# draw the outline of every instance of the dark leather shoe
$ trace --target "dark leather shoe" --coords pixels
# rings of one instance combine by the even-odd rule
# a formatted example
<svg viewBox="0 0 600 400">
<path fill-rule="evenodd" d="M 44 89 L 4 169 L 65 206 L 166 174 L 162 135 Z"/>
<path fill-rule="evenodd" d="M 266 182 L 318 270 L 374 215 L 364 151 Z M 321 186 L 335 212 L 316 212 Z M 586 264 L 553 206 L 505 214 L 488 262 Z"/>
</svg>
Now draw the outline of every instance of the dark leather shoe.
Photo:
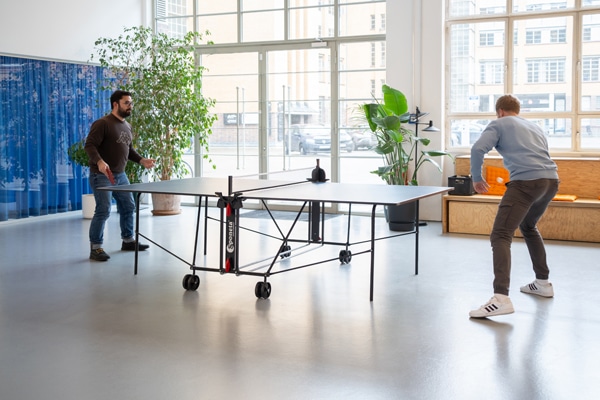
<svg viewBox="0 0 600 400">
<path fill-rule="evenodd" d="M 91 250 L 89 259 L 93 260 L 98 261 L 107 261 L 110 257 L 102 248 L 98 248 L 98 249 Z"/>
<path fill-rule="evenodd" d="M 126 251 L 135 251 L 136 249 L 136 243 L 135 241 L 133 242 L 122 242 L 122 245 L 121 250 Z M 141 251 L 145 250 L 149 248 L 149 245 L 139 243 L 138 246 L 138 250 Z"/>
</svg>

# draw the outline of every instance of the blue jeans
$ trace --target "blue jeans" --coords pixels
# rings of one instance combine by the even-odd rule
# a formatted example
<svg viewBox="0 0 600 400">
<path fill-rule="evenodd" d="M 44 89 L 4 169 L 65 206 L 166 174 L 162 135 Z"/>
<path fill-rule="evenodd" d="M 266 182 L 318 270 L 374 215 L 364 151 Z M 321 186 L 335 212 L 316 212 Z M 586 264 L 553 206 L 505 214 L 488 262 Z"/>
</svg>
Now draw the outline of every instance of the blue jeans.
<svg viewBox="0 0 600 400">
<path fill-rule="evenodd" d="M 542 237 L 537 228 L 537 223 L 546 210 L 548 205 L 558 191 L 559 179 L 538 179 L 527 181 L 511 181 L 507 183 L 507 189 L 499 205 L 497 213 L 490 238 L 493 254 L 494 278 L 493 287 L 495 293 L 508 295 L 509 291 L 511 267 L 511 245 L 515 230 L 519 228 L 525 241 L 532 263 L 535 274 L 537 279 L 549 279 L 549 269 L 547 264 L 545 248 Z"/>
<path fill-rule="evenodd" d="M 98 190 L 96 188 L 110 186 L 112 185 L 105 175 L 101 173 L 92 173 L 90 176 L 90 185 L 92 189 L 96 203 L 95 212 L 90 225 L 89 232 L 90 245 L 101 245 L 103 242 L 103 237 L 106 220 L 110 217 L 111 205 L 111 197 L 115 198 L 120 217 L 121 239 L 129 239 L 133 237 L 134 233 L 133 224 L 134 226 L 133 216 L 135 208 L 135 204 L 132 193 L 128 192 L 117 192 Z M 114 173 L 114 177 L 117 185 L 125 185 L 130 184 L 126 175 L 123 171 L 123 173 Z"/>
</svg>

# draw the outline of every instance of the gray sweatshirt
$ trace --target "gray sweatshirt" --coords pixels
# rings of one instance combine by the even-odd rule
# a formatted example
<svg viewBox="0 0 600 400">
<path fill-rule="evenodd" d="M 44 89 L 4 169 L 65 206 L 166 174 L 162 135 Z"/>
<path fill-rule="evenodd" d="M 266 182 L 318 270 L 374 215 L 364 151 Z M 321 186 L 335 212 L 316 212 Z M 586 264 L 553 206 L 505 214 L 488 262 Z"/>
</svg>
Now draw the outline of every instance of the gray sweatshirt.
<svg viewBox="0 0 600 400">
<path fill-rule="evenodd" d="M 551 158 L 548 149 L 548 143 L 543 131 L 538 125 L 519 116 L 504 116 L 489 123 L 471 149 L 471 174 L 474 182 L 482 181 L 482 168 L 484 156 L 494 148 L 502 155 L 505 168 L 510 172 L 510 180 L 530 180 L 546 178 L 551 179 L 558 179 L 557 166 Z"/>
</svg>

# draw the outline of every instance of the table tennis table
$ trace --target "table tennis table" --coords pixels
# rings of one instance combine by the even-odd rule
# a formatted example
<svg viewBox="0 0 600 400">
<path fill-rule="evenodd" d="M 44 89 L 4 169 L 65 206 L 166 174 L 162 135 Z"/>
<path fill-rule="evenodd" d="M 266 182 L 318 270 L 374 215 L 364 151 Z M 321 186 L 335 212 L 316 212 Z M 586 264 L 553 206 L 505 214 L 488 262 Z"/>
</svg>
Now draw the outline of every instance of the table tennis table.
<svg viewBox="0 0 600 400">
<path fill-rule="evenodd" d="M 182 283 L 185 290 L 197 290 L 201 281 L 196 271 L 205 271 L 229 274 L 257 276 L 262 278 L 255 286 L 255 297 L 262 299 L 270 298 L 271 289 L 270 277 L 277 274 L 332 261 L 338 261 L 343 264 L 349 263 L 354 255 L 370 254 L 370 301 L 373 301 L 374 287 L 375 241 L 411 234 L 415 236 L 415 274 L 418 274 L 419 230 L 419 199 L 442 194 L 454 189 L 449 187 L 408 186 L 322 182 L 314 182 L 310 179 L 291 181 L 229 176 L 225 178 L 201 177 L 106 187 L 101 189 L 133 193 L 136 198 L 136 241 L 143 237 L 189 266 L 191 272 L 185 275 Z M 157 243 L 140 231 L 140 195 L 157 193 L 199 197 L 196 223 L 194 249 L 191 262 L 186 260 Z M 268 236 L 280 242 L 277 254 L 264 260 L 265 264 L 257 269 L 256 262 L 241 265 L 243 248 L 240 244 L 240 229 L 244 229 L 240 222 L 240 211 L 245 200 L 256 200 L 262 204 L 277 227 L 280 236 Z M 375 236 L 376 208 L 379 206 L 399 205 L 416 201 L 416 222 L 413 231 L 399 232 L 381 237 Z M 342 247 L 338 257 L 275 270 L 274 265 L 293 254 L 292 243 L 321 246 L 333 245 Z M 202 221 L 202 199 L 204 199 L 204 255 L 207 251 L 208 221 L 212 219 L 219 223 L 219 266 L 196 265 L 198 244 Z M 349 204 L 346 241 L 328 241 L 325 237 L 325 203 Z M 366 240 L 350 242 L 350 229 L 353 204 L 371 205 L 370 222 L 370 237 Z M 281 229 L 269 207 L 269 201 L 302 203 L 294 220 L 286 233 Z M 216 198 L 220 216 L 216 218 L 208 216 L 208 198 Z M 306 237 L 300 238 L 291 234 L 301 225 L 306 226 Z M 302 213 L 308 213 L 308 224 L 297 223 Z M 138 273 L 138 252 L 136 248 L 134 264 L 134 275 Z M 351 246 L 360 247 L 359 251 L 352 252 Z M 255 234 L 264 234 L 255 230 Z"/>
</svg>

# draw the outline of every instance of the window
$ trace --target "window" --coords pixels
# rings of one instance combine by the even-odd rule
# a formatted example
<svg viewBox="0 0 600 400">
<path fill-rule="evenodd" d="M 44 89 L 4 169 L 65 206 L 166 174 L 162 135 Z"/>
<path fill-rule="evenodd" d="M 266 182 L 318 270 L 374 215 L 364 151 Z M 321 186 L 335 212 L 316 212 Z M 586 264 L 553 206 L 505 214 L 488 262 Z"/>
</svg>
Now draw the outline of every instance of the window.
<svg viewBox="0 0 600 400">
<path fill-rule="evenodd" d="M 529 44 L 537 44 L 541 43 L 541 39 L 542 35 L 541 31 L 536 29 L 530 29 L 526 31 L 526 43 Z"/>
<path fill-rule="evenodd" d="M 376 64 L 376 45 L 375 43 L 371 43 L 371 53 L 370 51 L 371 57 L 371 64 L 370 62 L 371 67 L 374 67 Z"/>
<path fill-rule="evenodd" d="M 481 33 L 480 34 L 480 46 L 493 46 L 494 44 L 494 34 L 489 32 L 483 32 Z"/>
<path fill-rule="evenodd" d="M 499 6 L 501 7 L 481 7 L 480 10 L 480 14 L 492 14 L 503 13 L 505 9 L 506 8 Z"/>
<path fill-rule="evenodd" d="M 521 101 L 521 114 L 539 124 L 546 132 L 551 151 L 576 153 L 580 152 L 600 154 L 600 44 L 600 0 L 576 0 L 556 1 L 541 0 L 483 1 L 448 0 L 446 31 L 447 35 L 446 110 L 446 130 L 450 133 L 452 126 L 470 126 L 495 118 L 494 106 L 497 98 L 506 93 L 514 93 Z M 449 147 L 469 147 L 472 143 L 469 135 L 459 135 L 460 140 L 446 140 Z M 507 35 L 513 39 L 502 43 L 497 39 Z"/>
<path fill-rule="evenodd" d="M 502 84 L 503 82 L 504 65 L 502 60 L 496 60 L 490 61 L 482 60 L 480 63 L 480 84 Z"/>
<path fill-rule="evenodd" d="M 564 77 L 565 63 L 564 59 L 532 59 L 526 61 L 527 67 L 527 83 L 555 83 L 564 81 Z"/>
<path fill-rule="evenodd" d="M 550 32 L 550 42 L 553 43 L 565 43 L 566 41 L 566 29 L 564 28 L 557 28 L 555 29 L 551 29 Z"/>
<path fill-rule="evenodd" d="M 266 172 L 307 167 L 314 164 L 314 155 L 306 156 L 292 146 L 286 154 L 286 136 L 292 125 L 322 124 L 331 135 L 331 144 L 339 143 L 340 148 L 319 156 L 323 167 L 329 169 L 332 180 L 343 181 L 343 172 L 356 168 L 342 168 L 344 157 L 350 157 L 348 163 L 353 167 L 357 155 L 342 151 L 334 127 L 347 127 L 355 124 L 353 112 L 357 104 L 373 100 L 373 94 L 380 97 L 381 82 L 385 82 L 385 42 L 386 0 L 356 1 L 310 0 L 155 0 L 156 29 L 171 35 L 179 34 L 173 22 L 177 21 L 186 30 L 210 31 L 213 45 L 198 45 L 199 62 L 206 67 L 201 89 L 207 96 L 218 100 L 214 112 L 219 116 L 210 139 L 210 156 L 219 170 L 211 168 L 206 158 L 191 153 L 188 162 L 195 167 L 195 175 L 229 174 Z M 371 150 L 360 152 L 361 163 L 374 165 L 365 167 L 366 171 L 376 169 L 381 157 Z M 379 179 L 369 174 L 368 179 L 379 183 Z M 355 179 L 350 171 L 345 179 Z"/>
<path fill-rule="evenodd" d="M 588 56 L 583 58 L 582 63 L 582 82 L 596 82 L 600 81 L 599 76 L 600 56 Z"/>
</svg>

